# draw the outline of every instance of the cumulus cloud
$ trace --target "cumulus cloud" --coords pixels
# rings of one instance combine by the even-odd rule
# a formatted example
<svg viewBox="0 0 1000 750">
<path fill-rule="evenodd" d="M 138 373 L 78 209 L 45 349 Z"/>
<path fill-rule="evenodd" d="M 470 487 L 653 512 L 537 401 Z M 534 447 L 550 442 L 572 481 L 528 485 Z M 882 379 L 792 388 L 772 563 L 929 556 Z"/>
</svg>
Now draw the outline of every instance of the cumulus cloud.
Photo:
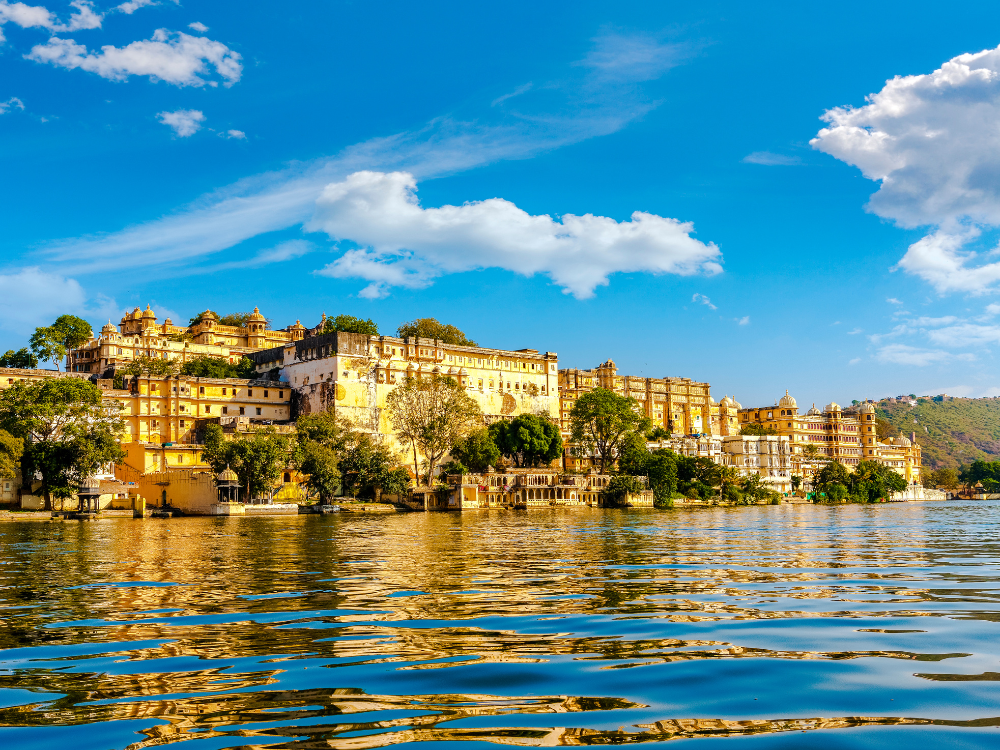
<svg viewBox="0 0 1000 750">
<path fill-rule="evenodd" d="M 188 27 L 195 31 L 201 33 L 205 33 L 210 29 L 206 25 L 200 22 L 193 22 L 189 24 L 188 23 Z"/>
<path fill-rule="evenodd" d="M 927 335 L 930 340 L 938 345 L 958 348 L 974 346 L 978 347 L 991 344 L 1000 344 L 1000 326 L 980 325 L 969 323 L 963 323 L 956 325 L 949 325 L 929 331 Z"/>
<path fill-rule="evenodd" d="M 230 86 L 239 81 L 242 73 L 241 56 L 220 42 L 179 32 L 157 29 L 150 40 L 136 41 L 122 48 L 109 45 L 102 47 L 100 53 L 92 53 L 73 40 L 54 37 L 44 44 L 36 45 L 25 58 L 69 69 L 81 69 L 111 80 L 125 80 L 132 75 L 148 76 L 152 81 L 162 81 L 179 86 L 216 86 L 218 81 L 206 79 L 212 67 L 223 80 L 224 86 Z"/>
<path fill-rule="evenodd" d="M 246 136 L 244 132 L 239 130 L 231 129 L 219 134 L 220 136 L 225 138 L 230 139 L 246 140 Z"/>
<path fill-rule="evenodd" d="M 1000 47 L 976 53 L 959 55 L 929 74 L 894 77 L 862 107 L 837 107 L 826 112 L 822 118 L 828 123 L 811 142 L 813 147 L 859 168 L 867 178 L 880 182 L 880 188 L 871 198 L 867 209 L 904 227 L 933 227 L 927 236 L 910 246 L 897 267 L 928 282 L 940 292 L 967 292 L 976 294 L 994 290 L 1000 278 L 1000 262 L 983 263 L 967 246 L 979 236 L 981 227 L 1000 227 L 1000 130 L 995 126 L 1000 118 Z"/>
<path fill-rule="evenodd" d="M 24 28 L 43 28 L 55 32 L 82 30 L 100 28 L 103 20 L 103 15 L 94 11 L 92 2 L 88 0 L 73 0 L 68 4 L 75 9 L 67 23 L 60 23 L 48 9 L 42 6 L 30 6 L 21 2 L 10 3 L 5 0 L 0 0 L 0 31 L 4 24 L 9 22 Z M 2 32 L 0 32 L 0 41 L 4 40 Z"/>
<path fill-rule="evenodd" d="M 139 9 L 145 7 L 159 5 L 159 0 L 127 0 L 127 1 L 116 6 L 114 10 L 130 15 Z M 179 0 L 173 0 L 174 4 L 179 4 Z"/>
<path fill-rule="evenodd" d="M 692 302 L 697 302 L 703 304 L 707 306 L 712 310 L 716 310 L 717 306 L 712 303 L 708 297 L 697 293 L 692 296 Z"/>
<path fill-rule="evenodd" d="M 750 316 L 745 316 L 736 320 L 737 324 L 741 326 L 750 325 Z"/>
<path fill-rule="evenodd" d="M 766 151 L 757 151 L 749 154 L 740 161 L 746 163 L 769 166 L 788 166 L 801 164 L 801 160 L 797 157 L 778 154 Z"/>
<path fill-rule="evenodd" d="M 687 275 L 720 273 L 721 253 L 713 243 L 706 244 L 691 237 L 693 224 L 638 211 L 627 221 L 619 222 L 603 216 L 564 214 L 559 221 L 547 215 L 534 216 L 501 198 L 437 208 L 421 208 L 416 195 L 416 179 L 411 173 L 361 171 L 326 186 L 317 201 L 315 215 L 307 225 L 309 231 L 324 231 L 336 240 L 350 240 L 363 248 L 349 251 L 319 273 L 340 278 L 354 277 L 370 280 L 366 295 L 383 294 L 389 286 L 423 287 L 442 274 L 497 267 L 524 275 L 546 274 L 565 291 L 580 299 L 592 296 L 596 287 L 609 284 L 608 276 L 617 272 L 642 272 Z"/>
<path fill-rule="evenodd" d="M 173 129 L 178 137 L 189 137 L 198 131 L 201 127 L 201 123 L 206 119 L 203 113 L 197 110 L 179 110 L 172 112 L 160 112 L 157 116 L 160 122 L 167 125 Z"/>
<path fill-rule="evenodd" d="M 22 101 L 16 97 L 12 97 L 4 102 L 0 102 L 0 115 L 7 113 L 10 109 L 18 109 L 23 111 L 25 107 Z"/>
</svg>

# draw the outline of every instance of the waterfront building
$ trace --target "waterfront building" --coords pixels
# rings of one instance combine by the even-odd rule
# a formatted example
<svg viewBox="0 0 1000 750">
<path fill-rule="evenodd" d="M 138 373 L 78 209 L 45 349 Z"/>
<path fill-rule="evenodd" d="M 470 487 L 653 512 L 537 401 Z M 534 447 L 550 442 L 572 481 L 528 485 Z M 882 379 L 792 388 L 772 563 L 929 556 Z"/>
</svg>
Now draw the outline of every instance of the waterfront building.
<svg viewBox="0 0 1000 750">
<path fill-rule="evenodd" d="M 385 410 L 386 399 L 395 387 L 410 377 L 425 378 L 435 375 L 454 378 L 479 405 L 488 423 L 526 413 L 542 415 L 558 421 L 558 359 L 556 353 L 529 349 L 509 350 L 448 344 L 437 339 L 403 338 L 337 332 L 312 337 L 249 355 L 261 376 L 279 374 L 280 380 L 271 387 L 290 388 L 292 393 L 292 417 L 320 411 L 331 411 L 346 417 L 359 429 L 394 440 L 395 431 Z"/>
<path fill-rule="evenodd" d="M 802 477 L 807 483 L 829 460 L 837 460 L 851 471 L 862 460 L 879 461 L 899 472 L 911 483 L 919 481 L 921 451 L 914 441 L 904 438 L 898 440 L 906 442 L 884 443 L 879 441 L 874 406 L 868 402 L 846 410 L 833 401 L 821 411 L 814 405 L 804 414 L 800 414 L 796 399 L 787 393 L 772 406 L 739 409 L 739 422 L 741 426 L 756 424 L 771 428 L 779 435 L 787 436 L 790 440 L 793 474 Z"/>
<path fill-rule="evenodd" d="M 618 375 L 616 364 L 610 359 L 591 370 L 567 369 L 559 371 L 560 412 L 559 421 L 565 435 L 569 434 L 569 417 L 574 401 L 595 388 L 601 388 L 635 399 L 654 426 L 662 427 L 672 434 L 681 435 L 707 434 L 711 435 L 732 434 L 736 431 L 736 410 L 731 403 L 715 404 L 711 397 L 709 384 L 685 378 L 652 378 Z"/>
<path fill-rule="evenodd" d="M 722 465 L 734 468 L 740 477 L 744 479 L 752 475 L 759 476 L 762 484 L 779 493 L 788 493 L 792 491 L 792 454 L 790 437 L 783 435 L 754 436 L 750 435 L 733 435 L 721 438 L 722 446 Z"/>
<path fill-rule="evenodd" d="M 625 507 L 653 507 L 654 497 L 645 477 L 637 477 L 644 489 L 627 496 L 619 503 L 611 503 L 602 494 L 612 478 L 608 475 L 592 474 L 564 474 L 557 470 L 537 468 L 533 469 L 510 469 L 486 472 L 479 474 L 448 475 L 445 491 L 420 487 L 412 493 L 409 503 L 414 509 L 435 510 L 472 510 L 496 508 L 532 508 L 556 506 Z"/>
<path fill-rule="evenodd" d="M 206 309 L 189 326 L 177 326 L 168 318 L 161 324 L 157 323 L 157 317 L 148 305 L 143 312 L 137 307 L 122 318 L 117 328 L 109 321 L 101 330 L 100 334 L 67 354 L 67 371 L 92 374 L 105 378 L 113 377 L 115 371 L 140 356 L 171 360 L 181 364 L 196 358 L 207 356 L 226 360 L 234 364 L 248 353 L 301 340 L 307 334 L 307 328 L 298 321 L 282 330 L 268 330 L 264 316 L 256 307 L 242 327 L 220 325 L 218 315 Z"/>
</svg>

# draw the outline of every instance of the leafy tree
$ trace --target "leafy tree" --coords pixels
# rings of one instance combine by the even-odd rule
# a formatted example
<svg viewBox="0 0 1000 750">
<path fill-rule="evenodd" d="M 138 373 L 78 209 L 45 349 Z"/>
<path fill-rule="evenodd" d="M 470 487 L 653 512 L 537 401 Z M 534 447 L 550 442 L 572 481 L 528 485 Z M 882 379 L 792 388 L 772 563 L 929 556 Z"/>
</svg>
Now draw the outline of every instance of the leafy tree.
<svg viewBox="0 0 1000 750">
<path fill-rule="evenodd" d="M 672 499 L 677 490 L 678 483 L 677 466 L 677 457 L 672 451 L 665 449 L 656 449 L 651 452 L 647 449 L 646 443 L 638 433 L 634 433 L 624 441 L 618 461 L 618 470 L 620 474 L 648 477 L 649 486 L 654 494 L 654 506 L 659 507 L 672 507 L 673 503 Z"/>
<path fill-rule="evenodd" d="M 793 491 L 797 492 L 802 484 L 802 476 L 792 475 L 791 478 L 791 484 Z"/>
<path fill-rule="evenodd" d="M 255 379 L 257 375 L 254 362 L 249 357 L 242 357 L 238 363 L 231 363 L 224 359 L 205 355 L 194 358 L 184 363 L 181 367 L 181 374 L 197 377 Z"/>
<path fill-rule="evenodd" d="M 228 466 L 236 473 L 246 500 L 270 495 L 276 487 L 283 471 L 291 460 L 289 441 L 272 430 L 257 430 L 246 436 L 242 435 L 227 441 L 219 425 L 207 425 L 204 437 L 203 459 L 211 465 L 214 472 L 219 473 Z"/>
<path fill-rule="evenodd" d="M 462 475 L 470 473 L 470 469 L 460 461 L 453 459 L 440 466 L 440 475 L 443 476 Z"/>
<path fill-rule="evenodd" d="M 446 453 L 454 447 L 474 429 L 483 424 L 483 416 L 479 406 L 454 379 L 433 375 L 428 378 L 408 378 L 388 395 L 386 405 L 388 415 L 401 441 L 410 443 L 413 450 L 415 475 L 420 476 L 417 456 L 418 450 L 426 459 L 426 478 L 429 486 L 432 480 L 434 467 Z"/>
<path fill-rule="evenodd" d="M 957 487 L 959 483 L 959 475 L 957 470 L 953 468 L 943 468 L 929 472 L 927 476 L 927 482 L 929 486 L 948 489 L 953 489 Z"/>
<path fill-rule="evenodd" d="M 635 476 L 624 474 L 619 474 L 612 477 L 601 493 L 606 499 L 616 503 L 623 502 L 628 495 L 641 492 L 644 488 L 642 482 Z"/>
<path fill-rule="evenodd" d="M 758 474 L 751 474 L 743 480 L 740 489 L 746 504 L 758 504 L 764 502 L 772 502 L 775 500 L 780 500 L 780 494 L 769 487 L 763 482 Z"/>
<path fill-rule="evenodd" d="M 563 454 L 563 445 L 559 427 L 552 421 L 544 417 L 530 414 L 522 414 L 509 421 L 495 422 L 489 426 L 489 434 L 502 455 L 509 458 L 519 467 L 536 467 L 548 465 Z"/>
<path fill-rule="evenodd" d="M 25 347 L 17 351 L 9 350 L 0 357 L 0 367 L 23 369 L 36 369 L 40 360 Z"/>
<path fill-rule="evenodd" d="M 126 374 L 134 378 L 141 376 L 168 377 L 178 374 L 178 364 L 173 360 L 144 355 L 140 355 L 127 363 L 121 370 Z"/>
<path fill-rule="evenodd" d="M 721 467 L 709 459 L 704 457 L 676 456 L 678 484 L 678 490 L 687 497 L 695 498 L 708 499 L 716 494 L 716 488 L 722 485 Z"/>
<path fill-rule="evenodd" d="M 740 431 L 741 435 L 759 436 L 778 435 L 777 429 L 772 426 L 768 426 L 752 423 L 743 426 Z"/>
<path fill-rule="evenodd" d="M 668 439 L 671 437 L 671 433 L 661 425 L 657 425 L 645 435 L 648 441 L 657 441 L 663 439 Z"/>
<path fill-rule="evenodd" d="M 441 323 L 434 318 L 421 318 L 401 324 L 397 329 L 397 336 L 401 338 L 414 337 L 437 339 L 447 344 L 466 346 L 478 346 L 475 342 L 468 339 L 462 331 L 454 326 Z"/>
<path fill-rule="evenodd" d="M 829 461 L 815 476 L 813 482 L 813 486 L 816 491 L 828 493 L 828 488 L 836 483 L 846 487 L 850 484 L 850 473 L 844 465 L 838 461 Z"/>
<path fill-rule="evenodd" d="M 339 457 L 333 449 L 321 443 L 311 441 L 307 441 L 298 446 L 294 461 L 295 466 L 302 474 L 306 475 L 305 484 L 312 492 L 318 495 L 321 503 L 328 503 L 336 494 L 341 485 L 341 474 L 339 468 Z"/>
<path fill-rule="evenodd" d="M 29 383 L 19 382 L 12 385 L 0 394 L 0 427 L 14 437 L 23 440 L 24 448 L 21 460 L 22 476 L 27 480 L 37 475 L 41 477 L 45 509 L 52 510 L 52 497 L 67 498 L 74 494 L 81 481 L 109 463 L 119 461 L 125 456 L 118 442 L 125 427 L 119 415 L 121 406 L 117 401 L 104 401 L 100 389 L 88 381 L 77 378 L 59 377 Z"/>
<path fill-rule="evenodd" d="M 0 429 L 0 478 L 11 479 L 16 477 L 20 461 L 23 455 L 24 447 L 24 439 L 15 437 L 5 430 Z"/>
<path fill-rule="evenodd" d="M 339 332 L 351 333 L 374 336 L 380 335 L 376 324 L 370 319 L 363 319 L 348 315 L 339 315 L 334 318 L 326 320 L 322 332 L 324 334 Z"/>
<path fill-rule="evenodd" d="M 356 433 L 355 438 L 348 447 L 341 461 L 344 489 L 355 497 L 364 497 L 380 500 L 382 494 L 402 494 L 410 482 L 408 472 L 398 465 L 394 457 L 387 447 L 377 444 L 369 435 Z"/>
<path fill-rule="evenodd" d="M 570 416 L 572 441 L 583 448 L 597 452 L 600 462 L 600 472 L 605 474 L 618 458 L 619 452 L 625 440 L 634 433 L 644 433 L 650 429 L 650 421 L 640 410 L 635 400 L 602 388 L 596 388 L 575 400 Z"/>
<path fill-rule="evenodd" d="M 489 467 L 497 465 L 501 454 L 489 431 L 485 427 L 472 430 L 465 438 L 458 441 L 451 451 L 451 455 L 453 459 L 473 472 L 480 473 L 487 471 Z"/>
<path fill-rule="evenodd" d="M 813 485 L 820 491 L 825 493 L 829 501 L 840 502 L 836 499 L 841 493 L 835 486 L 843 486 L 846 491 L 846 499 L 858 503 L 870 503 L 889 498 L 893 492 L 905 491 L 907 485 L 906 480 L 892 469 L 876 461 L 861 461 L 852 473 L 837 461 L 830 461 L 817 475 Z"/>
<path fill-rule="evenodd" d="M 876 414 L 876 432 L 877 438 L 881 441 L 891 437 L 897 437 L 900 433 L 899 429 L 890 423 L 890 421 L 880 414 Z"/>
<path fill-rule="evenodd" d="M 79 347 L 93 337 L 91 326 L 84 320 L 74 315 L 60 315 L 51 326 L 36 328 L 30 339 L 31 351 L 41 360 L 55 362 L 58 370 L 60 361 L 66 357 L 68 351 Z"/>
</svg>

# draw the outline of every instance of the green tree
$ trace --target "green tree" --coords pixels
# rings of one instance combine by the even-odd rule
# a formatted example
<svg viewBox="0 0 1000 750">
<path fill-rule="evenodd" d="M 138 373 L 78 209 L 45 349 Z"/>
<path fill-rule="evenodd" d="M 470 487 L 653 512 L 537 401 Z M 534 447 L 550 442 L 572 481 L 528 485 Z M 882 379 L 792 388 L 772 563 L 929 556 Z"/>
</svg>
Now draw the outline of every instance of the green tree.
<svg viewBox="0 0 1000 750">
<path fill-rule="evenodd" d="M 294 463 L 298 471 L 305 475 L 305 484 L 312 493 L 318 495 L 321 503 L 328 503 L 336 494 L 341 485 L 341 475 L 339 467 L 339 457 L 335 451 L 327 446 L 317 442 L 308 441 L 299 445 L 296 451 Z"/>
<path fill-rule="evenodd" d="M 892 469 L 876 461 L 861 461 L 851 476 L 852 482 L 848 486 L 854 501 L 864 503 L 876 502 L 880 500 L 888 500 L 892 493 L 904 491 L 907 487 L 907 482 L 901 475 Z"/>
<path fill-rule="evenodd" d="M 93 337 L 91 326 L 84 320 L 74 315 L 60 315 L 51 326 L 36 328 L 30 339 L 31 350 L 40 360 L 56 362 L 58 371 L 60 361 L 66 357 L 68 351 L 79 347 Z"/>
<path fill-rule="evenodd" d="M 397 329 L 397 336 L 401 338 L 414 337 L 437 339 L 447 344 L 476 347 L 476 343 L 467 338 L 461 330 L 454 326 L 441 323 L 434 318 L 420 318 L 409 322 L 402 323 Z"/>
<path fill-rule="evenodd" d="M 162 358 L 141 355 L 134 358 L 121 368 L 122 372 L 134 378 L 140 376 L 169 377 L 177 374 L 178 368 L 176 361 Z"/>
<path fill-rule="evenodd" d="M 765 426 L 760 424 L 752 423 L 743 426 L 740 431 L 741 435 L 761 436 L 776 435 L 778 434 L 776 429 L 772 426 Z"/>
<path fill-rule="evenodd" d="M 483 425 L 483 415 L 479 406 L 454 379 L 433 375 L 428 378 L 408 378 L 388 395 L 386 405 L 388 416 L 402 442 L 412 444 L 415 476 L 420 476 L 417 455 L 418 451 L 425 457 L 427 485 L 431 484 L 434 468 L 444 455 L 475 428 Z"/>
<path fill-rule="evenodd" d="M 648 431 L 650 427 L 650 421 L 641 411 L 635 400 L 602 388 L 596 388 L 576 400 L 570 413 L 571 440 L 580 447 L 597 453 L 600 463 L 600 473 L 606 473 L 613 466 L 626 439 L 631 435 Z"/>
<path fill-rule="evenodd" d="M 276 488 L 282 473 L 289 464 L 292 457 L 288 440 L 275 433 L 273 429 L 257 430 L 247 435 L 241 435 L 227 441 L 222 430 L 218 425 L 210 425 L 205 428 L 204 438 L 203 459 L 212 466 L 214 472 L 219 473 L 228 466 L 236 473 L 246 500 L 270 496 Z"/>
<path fill-rule="evenodd" d="M 644 488 L 643 484 L 640 479 L 634 476 L 625 474 L 618 474 L 611 478 L 601 494 L 611 503 L 618 504 L 624 502 L 628 495 L 641 492 Z"/>
<path fill-rule="evenodd" d="M 654 506 L 659 507 L 672 507 L 674 495 L 678 487 L 677 456 L 668 449 L 656 449 L 650 453 L 647 447 L 646 442 L 639 433 L 633 433 L 627 437 L 622 446 L 618 460 L 618 473 L 626 475 L 647 477 L 649 486 L 654 494 Z"/>
<path fill-rule="evenodd" d="M 339 315 L 331 319 L 327 319 L 322 330 L 323 335 L 338 332 L 343 332 L 374 336 L 380 335 L 376 324 L 370 319 L 363 319 L 348 315 Z"/>
<path fill-rule="evenodd" d="M 473 430 L 465 437 L 457 442 L 451 450 L 451 455 L 454 460 L 476 473 L 481 473 L 487 471 L 489 467 L 496 467 L 501 454 L 489 431 L 485 428 L 478 428 Z"/>
<path fill-rule="evenodd" d="M 563 453 L 563 445 L 559 427 L 551 420 L 541 416 L 530 414 L 522 414 L 509 421 L 500 421 L 489 425 L 489 434 L 502 455 L 511 459 L 517 467 L 536 467 L 549 465 Z"/>
<path fill-rule="evenodd" d="M 722 483 L 721 467 L 705 457 L 676 456 L 678 484 L 678 491 L 687 497 L 694 498 L 708 499 L 716 495 L 716 488 L 721 487 Z"/>
<path fill-rule="evenodd" d="M 829 488 L 833 485 L 838 484 L 846 488 L 851 483 L 850 473 L 844 465 L 838 461 L 833 460 L 825 464 L 819 472 L 817 472 L 813 480 L 813 487 L 815 491 L 829 495 Z"/>
<path fill-rule="evenodd" d="M 181 366 L 181 374 L 197 377 L 255 379 L 257 375 L 254 361 L 247 357 L 242 357 L 237 364 L 231 363 L 224 359 L 205 355 L 193 358 Z"/>
<path fill-rule="evenodd" d="M 661 425 L 655 425 L 646 435 L 647 440 L 652 441 L 658 441 L 662 439 L 668 439 L 671 437 L 671 433 Z"/>
<path fill-rule="evenodd" d="M 764 484 L 758 474 L 751 474 L 742 481 L 740 489 L 746 504 L 758 504 L 780 500 L 780 494 Z"/>
<path fill-rule="evenodd" d="M 381 499 L 382 494 L 402 494 L 409 484 L 409 473 L 399 466 L 393 455 L 386 446 L 378 444 L 368 434 L 358 433 L 347 449 L 341 461 L 344 489 L 355 497 L 373 498 L 377 501 Z"/>
<path fill-rule="evenodd" d="M 958 471 L 953 468 L 943 468 L 929 472 L 928 480 L 928 484 L 933 487 L 948 489 L 953 489 L 957 487 L 959 483 Z"/>
<path fill-rule="evenodd" d="M 81 481 L 109 463 L 120 461 L 125 456 L 119 444 L 124 428 L 118 401 L 105 401 L 99 387 L 80 378 L 58 377 L 35 382 L 18 382 L 0 393 L 0 427 L 14 437 L 23 440 L 24 448 L 21 460 L 22 476 L 29 481 L 31 477 L 40 476 L 46 510 L 52 510 L 52 497 L 67 498 L 75 493 Z"/>
<path fill-rule="evenodd" d="M 23 455 L 24 445 L 24 439 L 15 437 L 5 430 L 0 429 L 0 478 L 11 479 L 16 477 L 20 461 Z"/>
<path fill-rule="evenodd" d="M 37 357 L 30 352 L 26 347 L 16 351 L 10 349 L 0 357 L 0 367 L 23 369 L 36 369 L 39 361 Z"/>
</svg>

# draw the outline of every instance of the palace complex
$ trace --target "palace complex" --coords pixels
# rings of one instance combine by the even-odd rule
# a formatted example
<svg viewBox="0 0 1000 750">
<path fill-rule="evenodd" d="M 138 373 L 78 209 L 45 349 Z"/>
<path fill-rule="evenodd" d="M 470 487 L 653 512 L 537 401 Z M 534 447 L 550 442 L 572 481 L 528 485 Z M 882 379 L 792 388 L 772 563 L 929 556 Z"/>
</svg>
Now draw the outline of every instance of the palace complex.
<svg viewBox="0 0 1000 750">
<path fill-rule="evenodd" d="M 919 482 L 921 450 L 912 437 L 878 439 L 874 407 L 868 402 L 845 410 L 835 403 L 800 414 L 796 400 L 787 393 L 773 406 L 745 408 L 728 395 L 717 403 L 710 394 L 710 383 L 679 377 L 650 378 L 620 374 L 612 359 L 592 369 L 559 369 L 557 353 L 528 348 L 513 350 L 447 344 L 442 340 L 324 332 L 326 318 L 312 329 L 298 321 L 282 330 L 271 330 L 256 307 L 243 326 L 222 326 L 216 313 L 205 311 L 184 328 L 158 319 L 148 306 L 125 315 L 117 328 L 109 323 L 93 338 L 67 355 L 67 371 L 0 369 L 0 391 L 18 381 L 57 377 L 87 378 L 99 384 L 108 400 L 119 403 L 125 423 L 125 464 L 114 470 L 119 479 L 158 493 L 166 503 L 173 491 L 191 499 L 188 507 L 205 509 L 215 503 L 214 482 L 200 454 L 201 433 L 206 424 L 219 424 L 229 434 L 266 428 L 292 433 L 297 416 L 319 411 L 333 411 L 402 452 L 411 446 L 398 444 L 386 408 L 388 394 L 408 378 L 438 375 L 454 378 L 479 405 L 487 423 L 527 414 L 546 416 L 559 425 L 568 447 L 562 460 L 533 479 L 499 468 L 495 474 L 456 479 L 449 496 L 459 507 L 526 506 L 551 503 L 592 504 L 598 501 L 596 487 L 607 480 L 594 473 L 594 457 L 569 444 L 570 416 L 575 401 L 598 387 L 632 398 L 662 437 L 648 448 L 667 448 L 681 455 L 704 458 L 736 470 L 739 477 L 758 475 L 765 485 L 783 494 L 792 491 L 792 476 L 801 477 L 807 487 L 813 474 L 832 458 L 851 468 L 863 460 L 879 461 L 903 475 L 911 485 Z M 246 356 L 254 365 L 256 379 L 142 375 L 121 377 L 129 363 L 140 357 L 167 359 L 179 365 L 205 355 L 235 364 Z M 10 502 L 17 490 L 18 480 L 3 480 L 0 502 Z M 294 499 L 301 493 L 288 473 L 279 494 Z M 765 434 L 741 434 L 751 424 Z M 581 485 L 572 476 L 592 476 Z"/>
</svg>

